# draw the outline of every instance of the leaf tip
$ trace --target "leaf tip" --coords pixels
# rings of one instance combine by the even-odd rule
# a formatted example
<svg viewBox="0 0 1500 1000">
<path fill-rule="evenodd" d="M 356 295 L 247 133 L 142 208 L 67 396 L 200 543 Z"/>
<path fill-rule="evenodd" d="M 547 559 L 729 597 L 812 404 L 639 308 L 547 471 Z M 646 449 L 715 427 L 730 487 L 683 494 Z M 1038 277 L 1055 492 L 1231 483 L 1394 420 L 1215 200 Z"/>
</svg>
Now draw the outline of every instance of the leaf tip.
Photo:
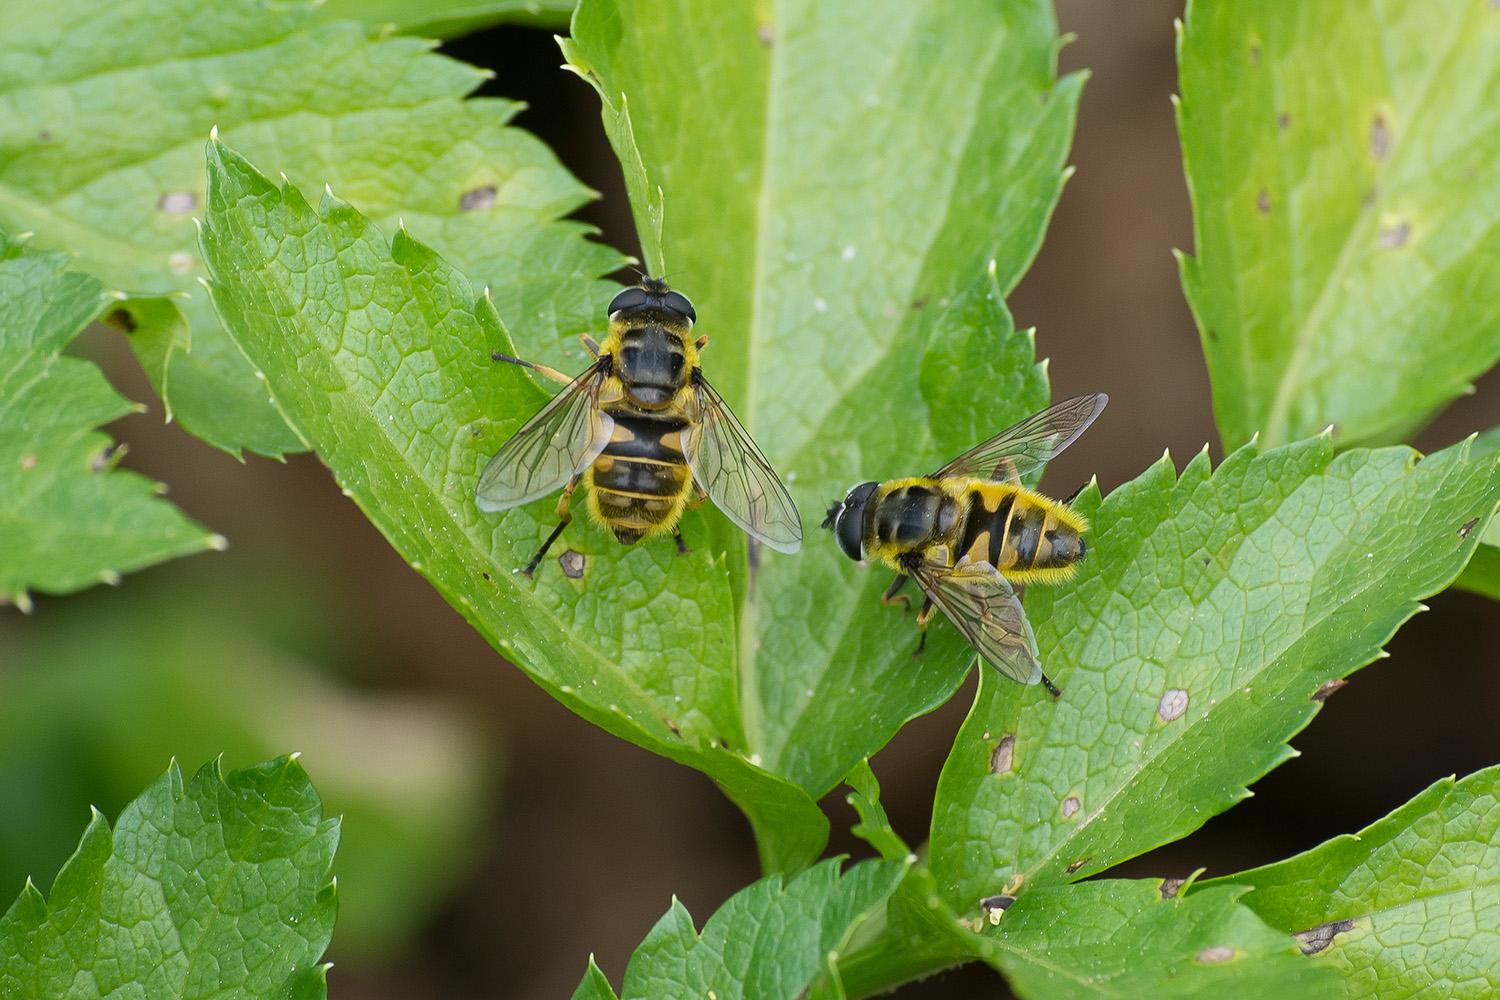
<svg viewBox="0 0 1500 1000">
<path fill-rule="evenodd" d="M 216 145 L 221 142 L 219 134 L 219 130 L 216 123 L 211 126 L 209 133 L 209 142 Z"/>
<path fill-rule="evenodd" d="M 221 534 L 217 533 L 211 533 L 206 539 L 205 544 L 208 549 L 216 551 L 226 551 L 229 545 L 227 538 Z"/>
</svg>

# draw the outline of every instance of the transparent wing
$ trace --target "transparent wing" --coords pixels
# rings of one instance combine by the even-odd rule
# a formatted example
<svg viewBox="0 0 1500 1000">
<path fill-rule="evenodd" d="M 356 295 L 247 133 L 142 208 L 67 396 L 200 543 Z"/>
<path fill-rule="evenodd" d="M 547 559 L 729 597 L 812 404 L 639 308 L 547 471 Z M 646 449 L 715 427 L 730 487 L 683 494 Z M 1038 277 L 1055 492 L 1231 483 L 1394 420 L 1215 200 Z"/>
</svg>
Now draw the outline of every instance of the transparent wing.
<svg viewBox="0 0 1500 1000">
<path fill-rule="evenodd" d="M 576 473 L 587 467 L 607 445 L 613 429 L 613 419 L 598 409 L 598 399 L 605 372 L 602 361 L 583 372 L 531 418 L 493 456 L 480 475 L 475 496 L 480 511 L 495 512 L 524 504 L 560 488 Z"/>
<path fill-rule="evenodd" d="M 956 476 L 998 481 L 1017 479 L 1035 471 L 1072 444 L 1103 410 L 1108 401 L 1107 394 L 1095 393 L 1067 399 L 1029 417 L 958 457 L 934 473 L 933 477 Z"/>
<path fill-rule="evenodd" d="M 968 640 L 981 657 L 1005 675 L 1023 684 L 1035 684 L 1041 680 L 1042 674 L 1033 634 L 1018 597 L 1007 580 L 986 562 L 962 562 L 955 568 L 924 560 L 911 566 L 910 571 L 924 592 Z"/>
<path fill-rule="evenodd" d="M 731 520 L 749 534 L 780 552 L 797 552 L 803 539 L 799 515 L 781 480 L 722 399 L 698 372 L 694 374 L 699 418 L 689 439 L 686 457 L 699 486 Z"/>
</svg>

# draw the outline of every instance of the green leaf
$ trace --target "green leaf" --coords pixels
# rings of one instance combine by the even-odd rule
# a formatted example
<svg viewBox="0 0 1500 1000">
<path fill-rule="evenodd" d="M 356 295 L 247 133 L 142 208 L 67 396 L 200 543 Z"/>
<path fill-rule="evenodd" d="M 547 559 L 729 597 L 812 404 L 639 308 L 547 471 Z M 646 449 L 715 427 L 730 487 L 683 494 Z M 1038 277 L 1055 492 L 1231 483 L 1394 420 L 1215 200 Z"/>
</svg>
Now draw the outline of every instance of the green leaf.
<svg viewBox="0 0 1500 1000">
<path fill-rule="evenodd" d="M 1418 0 L 1387 0 L 1379 5 L 1194 2 L 1179 33 L 1180 86 L 1178 124 L 1194 210 L 1196 258 L 1182 258 L 1182 282 L 1200 329 L 1214 389 L 1215 414 L 1227 449 L 1242 444 L 1258 431 L 1266 445 L 1282 444 L 1336 424 L 1340 444 L 1390 441 L 1408 435 L 1500 358 L 1500 299 L 1483 291 L 1500 283 L 1500 176 L 1491 166 L 1500 156 L 1500 59 L 1500 18 L 1486 0 L 1437 5 Z"/>
<path fill-rule="evenodd" d="M 1454 586 L 1500 601 L 1500 518 L 1492 518 L 1486 527 L 1481 521 L 1470 526 L 1470 531 L 1480 531 L 1481 544 L 1477 547 L 1469 563 L 1455 582 Z M 1496 428 L 1477 437 L 1473 446 L 1474 455 L 1500 454 L 1500 428 Z"/>
<path fill-rule="evenodd" d="M 28 590 L 67 594 L 101 582 L 118 582 L 120 574 L 175 557 L 225 545 L 222 537 L 204 531 L 159 496 L 161 489 L 141 476 L 114 468 L 122 451 L 97 427 L 137 409 L 112 389 L 94 363 L 61 354 L 83 328 L 106 311 L 132 305 L 90 276 L 69 270 L 67 256 L 30 250 L 0 229 L 0 425 L 8 432 L 0 437 L 0 600 L 29 609 Z"/>
<path fill-rule="evenodd" d="M 1331 969 L 1307 962 L 1291 939 L 1266 925 L 1244 904 L 1245 891 L 1225 886 L 1184 895 L 1162 880 L 1104 880 L 1022 893 L 992 933 L 1000 945 L 998 962 L 1019 997 L 1041 1000 L 1090 1000 L 1121 997 L 1198 998 L 1217 994 L 1243 1000 L 1294 998 L 1308 1000 L 1341 996 L 1338 978 Z"/>
<path fill-rule="evenodd" d="M 587 969 L 584 977 L 573 994 L 572 1000 L 619 1000 L 607 978 L 597 965 L 592 954 L 590 956 Z"/>
<path fill-rule="evenodd" d="M 1405 447 L 1335 454 L 1328 435 L 1262 453 L 1240 448 L 1212 473 L 1205 451 L 1177 476 L 1168 457 L 1102 501 L 1089 489 L 1076 505 L 1091 521 L 1090 554 L 1072 583 L 1027 591 L 1043 661 L 1065 693 L 1056 702 L 1037 688 L 1020 688 L 987 671 L 940 779 L 932 826 L 931 865 L 945 896 L 958 913 L 971 913 L 977 901 L 1019 881 L 1021 890 L 1082 878 L 1186 834 L 1248 794 L 1245 786 L 1293 754 L 1285 741 L 1312 720 L 1329 685 L 1375 658 L 1393 631 L 1458 574 L 1479 541 L 1462 526 L 1492 516 L 1500 497 L 1500 468 L 1492 455 L 1471 457 L 1469 441 L 1422 459 Z"/>
<path fill-rule="evenodd" d="M 828 859 L 786 881 L 781 875 L 768 876 L 735 894 L 707 921 L 700 935 L 689 913 L 677 900 L 644 939 L 627 966 L 621 1000 L 700 1000 L 711 995 L 719 1000 L 799 998 L 824 976 L 815 996 L 832 997 L 843 995 L 830 969 L 855 927 L 882 903 L 900 881 L 908 861 L 863 861 L 840 873 L 841 859 Z M 591 959 L 589 971 L 574 998 L 613 996 Z"/>
<path fill-rule="evenodd" d="M 1230 883 L 1255 889 L 1243 901 L 1271 925 L 1298 936 L 1303 952 L 1343 972 L 1346 996 L 1396 1000 L 1406 997 L 1488 998 L 1500 991 L 1500 926 L 1493 916 L 1500 907 L 1500 767 L 1491 767 L 1458 781 L 1442 779 L 1386 817 L 1354 835 L 1340 836 L 1293 858 L 1210 882 L 1211 887 Z"/>
<path fill-rule="evenodd" d="M 1037 0 L 1000 5 L 810 2 L 736 6 L 585 0 L 563 49 L 572 67 L 599 90 L 650 266 L 677 270 L 712 341 L 704 368 L 789 484 L 808 526 L 858 476 L 885 477 L 926 471 L 1047 401 L 1043 373 L 1034 368 L 1029 337 L 1014 332 L 1001 300 L 1032 260 L 1060 190 L 1082 77 L 1055 78 L 1056 33 L 1050 4 Z M 973 661 L 967 648 L 945 628 L 916 670 L 910 620 L 876 602 L 886 580 L 847 561 L 827 539 L 812 539 L 794 559 L 767 554 L 751 564 L 743 538 L 714 513 L 710 522 L 736 580 L 737 665 L 746 748 L 766 767 L 819 796 L 909 720 L 949 698 Z"/>
<path fill-rule="evenodd" d="M 314 444 L 340 483 L 393 544 L 487 639 L 572 710 L 617 735 L 710 774 L 752 818 L 768 867 L 796 869 L 816 856 L 826 841 L 827 823 L 807 793 L 747 760 L 732 672 L 733 612 L 724 559 L 705 550 L 690 525 L 691 556 L 680 557 L 667 545 L 622 548 L 613 538 L 577 525 L 565 543 L 582 557 L 575 579 L 551 559 L 533 582 L 515 573 L 556 519 L 550 499 L 494 518 L 480 515 L 471 499 L 479 471 L 500 444 L 548 398 L 521 370 L 492 364 L 491 351 L 515 352 L 492 304 L 434 252 L 401 229 L 390 243 L 364 216 L 329 194 L 315 212 L 290 184 L 273 185 L 239 156 L 216 142 L 209 145 L 209 202 L 202 243 L 217 308 L 242 349 L 264 375 L 288 423 Z"/>
<path fill-rule="evenodd" d="M 596 325 L 610 293 L 593 279 L 623 261 L 616 252 L 582 239 L 588 228 L 559 220 L 591 196 L 533 136 L 505 124 L 519 106 L 494 98 L 463 100 L 488 74 L 433 53 L 431 44 L 351 22 L 316 24 L 312 5 L 240 0 L 132 0 L 106 5 L 77 0 L 42 5 L 0 0 L 0 214 L 0 226 L 37 231 L 39 243 L 76 253 L 79 265 L 115 288 L 182 295 L 192 341 L 164 334 L 155 314 L 130 314 L 131 340 L 171 413 L 188 431 L 234 454 L 244 448 L 274 456 L 303 447 L 267 403 L 265 390 L 218 324 L 202 287 L 192 217 L 203 213 L 202 141 L 215 124 L 244 148 L 314 191 L 329 182 L 384 225 L 400 218 L 449 254 L 477 282 L 491 284 L 498 309 L 524 333 L 531 353 L 561 361 L 565 342 Z M 180 348 L 163 358 L 164 340 Z"/>
<path fill-rule="evenodd" d="M 324 968 L 317 963 L 330 938 L 338 902 L 329 872 L 338 838 L 338 820 L 323 818 L 319 798 L 296 758 L 284 758 L 224 776 L 215 764 L 206 765 L 186 787 L 176 763 L 122 813 L 114 831 L 96 811 L 77 849 L 45 898 L 30 882 L 0 921 L 0 994 L 10 1000 L 81 1000 L 101 996 L 293 998 L 325 997 Z"/>
<path fill-rule="evenodd" d="M 404 33 L 443 38 L 451 38 L 503 23 L 553 27 L 565 27 L 574 8 L 573 0 L 324 0 L 314 8 L 320 21 L 357 20 L 372 25 L 391 24 Z"/>
</svg>

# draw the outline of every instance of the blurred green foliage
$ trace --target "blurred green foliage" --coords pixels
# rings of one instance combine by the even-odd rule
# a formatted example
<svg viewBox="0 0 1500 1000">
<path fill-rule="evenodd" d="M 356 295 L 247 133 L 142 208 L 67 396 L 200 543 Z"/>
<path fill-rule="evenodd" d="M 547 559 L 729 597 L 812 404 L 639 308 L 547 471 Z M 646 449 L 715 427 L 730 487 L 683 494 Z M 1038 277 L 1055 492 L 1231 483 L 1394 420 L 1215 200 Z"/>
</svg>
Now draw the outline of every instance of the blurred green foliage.
<svg viewBox="0 0 1500 1000">
<path fill-rule="evenodd" d="M 270 566 L 264 574 L 232 582 L 211 571 L 181 575 L 165 588 L 152 578 L 39 606 L 32 621 L 0 633 L 0 883 L 6 901 L 28 875 L 45 887 L 71 850 L 92 805 L 112 816 L 174 758 L 193 763 L 223 754 L 226 767 L 242 766 L 287 750 L 300 750 L 330 813 L 344 816 L 337 868 L 341 883 L 337 955 L 371 959 L 409 938 L 467 871 L 487 802 L 494 801 L 495 759 L 474 720 L 459 709 L 416 696 L 358 691 L 300 652 L 319 649 L 330 659 L 353 651 L 337 649 L 341 627 L 315 592 L 291 584 Z"/>
</svg>

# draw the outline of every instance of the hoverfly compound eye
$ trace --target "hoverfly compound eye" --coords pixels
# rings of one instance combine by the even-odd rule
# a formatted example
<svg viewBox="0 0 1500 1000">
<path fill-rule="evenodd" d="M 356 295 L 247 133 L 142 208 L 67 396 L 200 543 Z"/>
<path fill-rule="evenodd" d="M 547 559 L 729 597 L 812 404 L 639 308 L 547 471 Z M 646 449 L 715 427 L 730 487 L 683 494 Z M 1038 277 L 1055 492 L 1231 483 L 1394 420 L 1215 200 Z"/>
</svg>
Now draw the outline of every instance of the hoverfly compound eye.
<svg viewBox="0 0 1500 1000">
<path fill-rule="evenodd" d="M 638 307 L 646 303 L 647 293 L 639 287 L 631 287 L 623 290 L 615 296 L 608 306 L 608 314 L 612 316 L 619 311 Z"/>
<path fill-rule="evenodd" d="M 684 316 L 691 322 L 696 322 L 696 314 L 694 308 L 687 297 L 678 292 L 673 291 L 667 293 L 663 300 L 664 306 Z"/>
</svg>

